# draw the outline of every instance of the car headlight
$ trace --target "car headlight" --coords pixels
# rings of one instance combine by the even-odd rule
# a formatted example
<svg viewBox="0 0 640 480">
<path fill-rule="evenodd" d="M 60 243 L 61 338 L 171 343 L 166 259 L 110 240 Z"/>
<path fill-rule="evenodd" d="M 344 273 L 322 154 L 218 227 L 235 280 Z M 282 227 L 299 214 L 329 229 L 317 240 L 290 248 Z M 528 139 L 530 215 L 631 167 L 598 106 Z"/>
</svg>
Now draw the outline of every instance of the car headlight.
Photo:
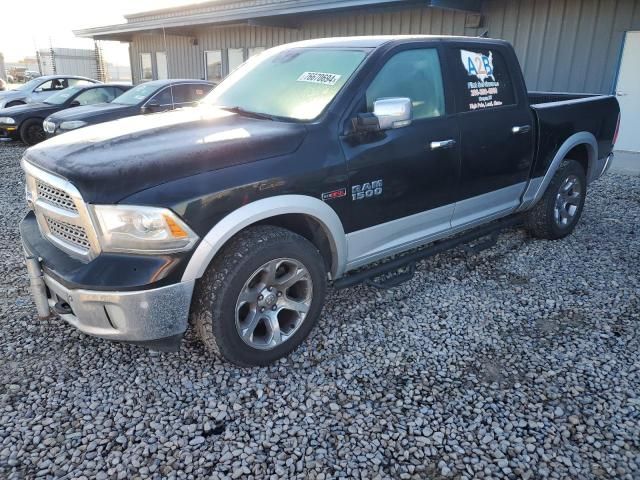
<svg viewBox="0 0 640 480">
<path fill-rule="evenodd" d="M 171 210 L 163 208 L 128 205 L 91 205 L 90 207 L 97 223 L 99 240 L 103 251 L 152 254 L 157 253 L 170 253 L 188 250 L 195 244 L 198 239 L 197 235 L 175 214 Z"/>
<path fill-rule="evenodd" d="M 43 128 L 45 132 L 50 133 L 54 133 L 56 127 L 54 122 L 49 121 L 45 120 L 43 123 Z"/>
<path fill-rule="evenodd" d="M 0 123 L 6 124 L 13 125 L 16 123 L 14 119 L 10 117 L 0 117 Z"/>
<path fill-rule="evenodd" d="M 59 128 L 62 130 L 71 130 L 83 127 L 88 123 L 84 121 L 76 120 L 78 121 L 69 121 L 63 122 L 61 123 Z"/>
</svg>

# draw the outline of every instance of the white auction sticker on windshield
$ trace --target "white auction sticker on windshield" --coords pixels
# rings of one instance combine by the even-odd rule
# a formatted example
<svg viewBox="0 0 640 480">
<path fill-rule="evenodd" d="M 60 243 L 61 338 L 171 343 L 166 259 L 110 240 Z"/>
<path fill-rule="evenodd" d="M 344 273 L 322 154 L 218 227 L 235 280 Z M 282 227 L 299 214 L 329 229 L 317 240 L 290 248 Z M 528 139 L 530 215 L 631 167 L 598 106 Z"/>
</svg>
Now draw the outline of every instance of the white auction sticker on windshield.
<svg viewBox="0 0 640 480">
<path fill-rule="evenodd" d="M 304 72 L 298 77 L 297 81 L 302 82 L 306 82 L 332 86 L 336 84 L 341 77 L 341 75 L 331 73 L 313 72 Z"/>
</svg>

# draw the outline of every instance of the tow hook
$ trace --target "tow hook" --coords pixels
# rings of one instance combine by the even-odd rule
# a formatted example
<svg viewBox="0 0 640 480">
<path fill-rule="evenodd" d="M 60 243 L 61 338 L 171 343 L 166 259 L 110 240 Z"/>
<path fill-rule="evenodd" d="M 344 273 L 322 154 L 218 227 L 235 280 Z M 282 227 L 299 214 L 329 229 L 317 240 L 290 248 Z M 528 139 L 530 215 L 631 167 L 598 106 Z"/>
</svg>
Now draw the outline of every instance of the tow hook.
<svg viewBox="0 0 640 480">
<path fill-rule="evenodd" d="M 25 255 L 25 261 L 29 278 L 31 290 L 38 314 L 40 319 L 45 319 L 50 317 L 51 313 L 48 301 L 47 289 L 38 259 L 29 255 Z"/>
</svg>

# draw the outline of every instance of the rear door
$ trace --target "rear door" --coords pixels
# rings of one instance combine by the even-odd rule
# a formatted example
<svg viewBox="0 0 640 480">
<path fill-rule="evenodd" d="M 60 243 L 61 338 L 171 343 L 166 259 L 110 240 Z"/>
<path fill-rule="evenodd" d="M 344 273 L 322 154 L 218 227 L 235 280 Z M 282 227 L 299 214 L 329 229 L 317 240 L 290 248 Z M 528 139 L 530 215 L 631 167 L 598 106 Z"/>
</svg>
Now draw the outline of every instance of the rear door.
<svg viewBox="0 0 640 480">
<path fill-rule="evenodd" d="M 528 180 L 534 153 L 534 119 L 525 94 L 526 88 L 519 70 L 513 71 L 520 68 L 514 53 L 504 45 L 485 43 L 456 43 L 447 47 L 461 141 L 461 170 L 457 193 L 457 201 L 451 227 L 466 225 L 490 218 L 496 218 L 517 207 Z"/>
<path fill-rule="evenodd" d="M 442 65 L 442 53 L 434 42 L 405 45 L 388 53 L 375 68 L 370 81 L 364 84 L 359 106 L 353 114 L 371 112 L 376 100 L 393 97 L 411 98 L 413 109 L 413 119 L 410 125 L 381 132 L 358 139 L 348 136 L 342 138 L 343 149 L 347 159 L 350 177 L 348 194 L 351 200 L 351 214 L 346 227 L 351 233 L 348 237 L 349 258 L 351 262 L 359 263 L 410 244 L 420 243 L 426 237 L 448 230 L 454 206 L 459 169 L 458 129 L 454 115 L 450 114 L 451 103 L 446 94 Z"/>
</svg>

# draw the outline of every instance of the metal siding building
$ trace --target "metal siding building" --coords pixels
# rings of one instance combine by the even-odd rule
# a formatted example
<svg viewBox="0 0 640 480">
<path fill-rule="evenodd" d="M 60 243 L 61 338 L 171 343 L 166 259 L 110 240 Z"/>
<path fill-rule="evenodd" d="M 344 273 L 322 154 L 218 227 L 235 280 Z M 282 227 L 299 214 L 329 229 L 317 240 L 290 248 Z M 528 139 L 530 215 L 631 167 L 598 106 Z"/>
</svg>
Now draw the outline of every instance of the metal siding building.
<svg viewBox="0 0 640 480">
<path fill-rule="evenodd" d="M 486 31 L 490 37 L 506 39 L 513 44 L 520 59 L 529 90 L 611 92 L 613 88 L 625 31 L 640 30 L 640 0 L 546 0 L 420 1 L 316 2 L 335 10 L 325 13 L 321 7 L 310 13 L 289 5 L 294 3 L 308 5 L 315 2 L 283 0 L 250 0 L 236 1 L 222 0 L 204 4 L 130 15 L 122 26 L 102 27 L 76 32 L 79 36 L 129 41 L 133 82 L 142 80 L 140 54 L 167 51 L 168 77 L 205 78 L 205 51 L 221 50 L 224 65 L 228 49 L 246 49 L 253 47 L 269 47 L 297 40 L 320 37 L 384 34 L 478 35 Z M 440 8 L 435 5 L 453 6 L 459 9 Z M 152 60 L 155 79 L 157 66 Z M 479 12 L 481 24 L 476 28 Z M 362 8 L 368 2 L 369 8 Z"/>
</svg>

